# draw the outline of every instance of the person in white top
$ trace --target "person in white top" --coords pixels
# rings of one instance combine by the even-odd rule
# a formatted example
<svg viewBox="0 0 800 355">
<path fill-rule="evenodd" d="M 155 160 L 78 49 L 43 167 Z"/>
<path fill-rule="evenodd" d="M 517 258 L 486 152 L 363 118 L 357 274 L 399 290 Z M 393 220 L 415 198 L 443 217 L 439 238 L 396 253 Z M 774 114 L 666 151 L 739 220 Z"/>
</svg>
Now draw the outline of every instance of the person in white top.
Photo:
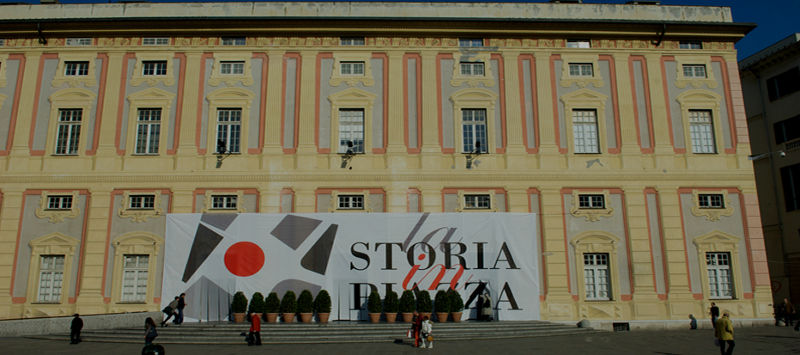
<svg viewBox="0 0 800 355">
<path fill-rule="evenodd" d="M 421 348 L 433 348 L 432 326 L 432 322 L 426 315 L 422 321 L 421 328 L 421 337 L 422 341 Z M 430 336 L 430 341 L 429 339 Z"/>
</svg>

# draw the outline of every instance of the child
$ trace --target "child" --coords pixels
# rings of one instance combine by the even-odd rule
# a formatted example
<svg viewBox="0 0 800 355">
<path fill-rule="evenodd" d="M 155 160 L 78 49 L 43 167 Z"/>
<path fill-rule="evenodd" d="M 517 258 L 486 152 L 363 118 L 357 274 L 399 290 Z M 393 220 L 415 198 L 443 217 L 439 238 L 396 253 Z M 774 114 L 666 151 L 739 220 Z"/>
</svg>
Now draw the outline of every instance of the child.
<svg viewBox="0 0 800 355">
<path fill-rule="evenodd" d="M 432 323 L 426 315 L 423 319 L 421 326 L 421 330 L 422 348 L 426 348 L 426 341 L 427 343 L 427 348 L 432 348 L 433 344 L 432 331 Z M 429 342 L 428 337 L 431 336 L 431 340 Z"/>
</svg>

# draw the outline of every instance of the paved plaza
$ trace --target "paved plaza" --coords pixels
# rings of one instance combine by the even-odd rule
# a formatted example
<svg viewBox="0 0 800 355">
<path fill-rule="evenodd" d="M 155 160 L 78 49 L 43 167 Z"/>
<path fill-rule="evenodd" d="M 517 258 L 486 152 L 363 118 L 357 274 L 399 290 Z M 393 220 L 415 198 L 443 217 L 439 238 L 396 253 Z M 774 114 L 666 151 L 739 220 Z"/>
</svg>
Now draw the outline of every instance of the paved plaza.
<svg viewBox="0 0 800 355">
<path fill-rule="evenodd" d="M 168 344 L 165 348 L 168 355 L 227 354 L 259 354 L 279 352 L 285 354 L 412 354 L 419 353 L 464 354 L 590 354 L 594 355 L 641 354 L 685 355 L 694 354 L 719 354 L 713 343 L 713 332 L 707 329 L 688 330 L 656 331 L 613 332 L 576 336 L 559 336 L 471 341 L 435 342 L 435 349 L 414 349 L 406 342 L 400 344 L 389 342 L 373 343 L 280 345 L 266 345 L 258 347 L 227 345 L 186 345 Z M 0 338 L 1 354 L 43 355 L 48 354 L 140 354 L 143 344 L 92 343 L 87 341 L 77 345 L 70 345 L 66 337 L 63 342 L 22 338 Z M 800 334 L 787 327 L 765 327 L 736 328 L 736 346 L 734 354 L 800 354 Z M 268 341 L 269 334 L 263 334 L 264 341 Z"/>
</svg>

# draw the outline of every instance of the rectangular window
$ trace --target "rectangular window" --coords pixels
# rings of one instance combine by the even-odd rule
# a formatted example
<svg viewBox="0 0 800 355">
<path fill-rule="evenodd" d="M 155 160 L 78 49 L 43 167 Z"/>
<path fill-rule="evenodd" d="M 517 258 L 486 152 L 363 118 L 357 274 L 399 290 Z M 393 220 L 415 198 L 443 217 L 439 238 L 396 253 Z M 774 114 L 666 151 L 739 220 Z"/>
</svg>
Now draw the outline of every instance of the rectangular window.
<svg viewBox="0 0 800 355">
<path fill-rule="evenodd" d="M 5 39 L 0 39 L 0 47 L 4 46 L 5 44 Z"/>
<path fill-rule="evenodd" d="M 703 42 L 697 41 L 680 41 L 679 44 L 679 48 L 682 49 L 701 49 L 703 48 L 702 43 Z"/>
<path fill-rule="evenodd" d="M 491 209 L 491 199 L 489 194 L 474 194 L 470 195 L 464 195 L 464 209 Z"/>
<path fill-rule="evenodd" d="M 681 67 L 683 68 L 683 73 L 685 78 L 707 78 L 706 67 L 704 64 L 685 64 Z"/>
<path fill-rule="evenodd" d="M 610 285 L 609 262 L 609 255 L 606 253 L 584 253 L 584 260 L 585 295 L 586 300 L 610 300 Z"/>
<path fill-rule="evenodd" d="M 217 110 L 218 115 L 217 124 L 217 153 L 240 153 L 241 135 L 241 128 L 242 108 L 221 108 Z"/>
<path fill-rule="evenodd" d="M 71 210 L 73 201 L 73 196 L 69 195 L 52 195 L 47 197 L 47 210 Z"/>
<path fill-rule="evenodd" d="M 462 47 L 483 47 L 484 45 L 484 39 L 482 38 L 459 38 L 459 46 Z"/>
<path fill-rule="evenodd" d="M 237 195 L 213 195 L 212 198 L 212 209 L 219 210 L 226 210 L 237 209 Z"/>
<path fill-rule="evenodd" d="M 579 208 L 584 209 L 604 209 L 605 207 L 604 195 L 600 194 L 582 194 L 578 196 L 579 200 Z"/>
<path fill-rule="evenodd" d="M 242 46 L 246 45 L 246 38 L 244 37 L 222 37 L 221 40 L 221 44 L 224 46 Z"/>
<path fill-rule="evenodd" d="M 82 109 L 59 109 L 59 116 L 58 120 L 55 153 L 57 155 L 77 155 L 80 136 L 82 117 Z"/>
<path fill-rule="evenodd" d="M 775 144 L 781 144 L 785 142 L 793 141 L 800 138 L 800 114 L 791 118 L 778 122 L 774 124 Z"/>
<path fill-rule="evenodd" d="M 720 209 L 725 208 L 724 201 L 724 196 L 721 194 L 698 194 L 698 203 L 700 208 L 716 209 Z"/>
<path fill-rule="evenodd" d="M 600 153 L 599 144 L 598 126 L 595 110 L 573 110 L 572 115 L 574 147 L 575 153 L 582 154 L 593 154 Z"/>
<path fill-rule="evenodd" d="M 92 39 L 90 38 L 67 38 L 66 41 L 66 45 L 69 46 L 88 46 L 92 45 Z"/>
<path fill-rule="evenodd" d="M 340 62 L 340 74 L 342 75 L 359 76 L 364 75 L 365 67 L 365 63 L 360 61 L 347 61 L 345 62 Z"/>
<path fill-rule="evenodd" d="M 569 75 L 575 77 L 593 77 L 593 63 L 569 63 Z"/>
<path fill-rule="evenodd" d="M 472 153 L 477 152 L 484 153 L 488 153 L 487 114 L 486 109 L 462 109 L 462 133 L 463 141 L 462 148 L 464 153 Z"/>
<path fill-rule="evenodd" d="M 589 40 L 573 39 L 569 40 L 567 40 L 567 48 L 591 48 L 591 44 Z"/>
<path fill-rule="evenodd" d="M 340 44 L 343 46 L 364 46 L 365 44 L 365 38 L 363 37 L 340 37 Z"/>
<path fill-rule="evenodd" d="M 364 117 L 364 109 L 339 109 L 339 141 L 340 153 L 347 153 L 347 152 L 360 154 L 365 152 L 364 142 L 365 140 Z"/>
<path fill-rule="evenodd" d="M 800 90 L 800 67 L 795 67 L 772 78 L 767 79 L 766 84 L 770 101 L 773 101 L 791 94 Z"/>
<path fill-rule="evenodd" d="M 706 252 L 706 260 L 709 283 L 709 296 L 713 299 L 733 299 L 733 283 L 731 275 L 731 263 L 730 254 L 726 252 Z"/>
<path fill-rule="evenodd" d="M 47 303 L 59 303 L 61 299 L 65 258 L 64 255 L 42 255 L 40 258 L 39 283 L 39 287 L 37 301 Z"/>
<path fill-rule="evenodd" d="M 161 108 L 138 108 L 136 135 L 136 145 L 135 150 L 136 154 L 158 154 L 159 148 L 160 129 L 161 123 Z"/>
<path fill-rule="evenodd" d="M 128 208 L 138 210 L 154 210 L 155 195 L 129 195 L 129 201 Z"/>
<path fill-rule="evenodd" d="M 123 256 L 123 272 L 121 294 L 121 302 L 145 302 L 146 298 L 148 279 L 148 275 L 149 255 L 131 255 L 127 254 Z"/>
<path fill-rule="evenodd" d="M 338 209 L 349 210 L 364 210 L 364 195 L 338 195 Z"/>
<path fill-rule="evenodd" d="M 460 62 L 460 71 L 461 75 L 470 76 L 485 76 L 485 64 L 482 62 Z"/>
<path fill-rule="evenodd" d="M 66 61 L 64 68 L 65 68 L 64 75 L 67 76 L 84 76 L 88 75 L 89 61 Z"/>
<path fill-rule="evenodd" d="M 142 76 L 162 76 L 167 74 L 167 61 L 142 61 Z"/>
<path fill-rule="evenodd" d="M 800 209 L 800 164 L 796 164 L 794 165 L 787 166 L 780 169 L 785 206 L 787 212 Z"/>
<path fill-rule="evenodd" d="M 692 152 L 696 154 L 712 154 L 716 153 L 715 139 L 714 134 L 713 123 L 710 110 L 690 110 L 689 115 L 690 135 L 692 147 Z"/>
<path fill-rule="evenodd" d="M 169 45 L 170 41 L 168 37 L 146 37 L 142 39 L 142 45 L 149 46 L 156 46 Z"/>
<path fill-rule="evenodd" d="M 220 74 L 225 75 L 244 75 L 244 69 L 245 61 L 222 61 L 220 64 Z"/>
</svg>

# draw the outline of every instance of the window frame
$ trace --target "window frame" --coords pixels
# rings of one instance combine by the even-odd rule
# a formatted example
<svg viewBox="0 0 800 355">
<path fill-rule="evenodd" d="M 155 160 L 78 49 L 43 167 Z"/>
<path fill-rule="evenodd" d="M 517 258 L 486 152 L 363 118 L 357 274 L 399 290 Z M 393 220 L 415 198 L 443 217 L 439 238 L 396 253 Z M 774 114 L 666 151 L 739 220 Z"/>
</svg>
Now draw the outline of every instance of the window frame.
<svg viewBox="0 0 800 355">
<path fill-rule="evenodd" d="M 219 45 L 223 46 L 246 46 L 247 44 L 247 37 L 243 36 L 226 36 L 224 37 L 220 37 Z"/>
<path fill-rule="evenodd" d="M 63 287 L 65 274 L 64 271 L 66 260 L 66 256 L 62 254 L 49 254 L 45 255 L 40 255 L 39 266 L 36 303 L 61 303 L 64 291 Z M 50 286 L 46 288 L 51 291 L 45 295 L 42 294 L 43 287 L 42 283 L 46 281 L 44 276 L 48 274 L 51 276 L 50 281 Z M 53 263 L 54 264 L 53 268 L 46 268 L 45 261 L 49 258 L 54 258 Z M 60 260 L 60 268 L 57 267 L 59 258 Z M 53 291 L 57 289 L 57 296 Z M 60 279 L 56 280 L 59 275 Z"/>
<path fill-rule="evenodd" d="M 81 136 L 83 132 L 84 123 L 83 118 L 84 116 L 82 108 L 58 108 L 58 115 L 55 129 L 54 156 L 77 156 L 80 154 L 81 142 Z"/>
<path fill-rule="evenodd" d="M 698 207 L 701 209 L 722 209 L 726 208 L 724 194 L 720 193 L 698 193 Z"/>
<path fill-rule="evenodd" d="M 363 194 L 346 193 L 336 194 L 336 210 L 353 211 L 362 211 L 366 209 L 366 199 L 367 197 Z M 360 207 L 358 204 L 358 199 L 360 199 Z"/>
<path fill-rule="evenodd" d="M 573 152 L 576 154 L 601 154 L 601 135 L 597 109 L 576 108 L 571 110 L 571 127 Z M 584 115 L 591 112 L 591 117 Z M 593 138 L 587 136 L 593 133 Z M 591 118 L 593 122 L 587 121 Z"/>
<path fill-rule="evenodd" d="M 78 47 L 89 46 L 93 45 L 93 42 L 92 38 L 88 37 L 71 37 L 65 39 L 65 45 L 68 46 L 73 46 Z"/>
<path fill-rule="evenodd" d="M 339 108 L 337 112 L 338 114 L 337 127 L 338 135 L 337 133 L 338 153 L 348 153 L 348 149 L 353 154 L 365 154 L 366 150 L 366 110 L 363 108 Z M 350 122 L 351 118 L 356 117 L 343 114 L 349 112 L 361 112 L 360 116 L 361 120 L 360 125 L 356 121 Z M 352 142 L 353 146 L 351 150 L 346 144 L 342 144 L 347 141 Z M 358 140 L 359 128 L 360 126 L 360 143 Z M 344 140 L 349 137 L 353 137 L 350 139 Z"/>
<path fill-rule="evenodd" d="M 224 61 L 220 61 L 220 65 L 219 74 L 225 76 L 240 76 L 245 74 L 245 69 L 246 63 L 245 61 L 231 60 L 226 60 Z"/>
<path fill-rule="evenodd" d="M 356 36 L 343 36 L 345 37 L 340 37 L 340 45 L 343 46 L 365 46 L 365 37 L 361 36 L 362 37 Z"/>
<path fill-rule="evenodd" d="M 462 38 L 458 38 L 458 46 L 462 48 L 480 48 L 485 46 L 485 39 L 483 38 L 474 38 L 464 37 Z"/>
<path fill-rule="evenodd" d="M 679 49 L 692 50 L 701 50 L 703 49 L 703 45 L 702 41 L 679 41 Z"/>
<path fill-rule="evenodd" d="M 463 153 L 474 153 L 476 150 L 475 145 L 478 141 L 482 142 L 479 153 L 485 154 L 489 154 L 489 123 L 488 110 L 485 108 L 461 108 L 461 128 L 460 132 L 462 138 L 460 148 Z M 477 115 L 469 115 L 469 113 L 477 113 L 482 111 L 483 121 L 484 122 L 476 121 Z M 468 128 L 469 128 L 470 142 L 467 142 Z M 480 127 L 482 127 L 483 134 L 481 138 L 481 131 Z"/>
<path fill-rule="evenodd" d="M 578 208 L 581 209 L 595 210 L 602 209 L 606 209 L 606 200 L 604 194 L 583 193 L 578 195 Z"/>
<path fill-rule="evenodd" d="M 144 46 L 165 46 L 170 45 L 170 38 L 168 37 L 143 37 L 142 40 L 141 44 Z M 152 42 L 153 43 L 148 43 L 148 42 Z"/>
<path fill-rule="evenodd" d="M 216 193 L 211 195 L 211 204 L 209 210 L 212 211 L 235 211 L 239 209 L 239 208 L 241 196 L 237 194 L 230 194 Z"/>
<path fill-rule="evenodd" d="M 243 120 L 244 110 L 242 107 L 218 107 L 216 110 L 216 118 L 215 123 L 216 131 L 214 143 L 214 154 L 242 154 L 242 134 L 244 119 Z M 225 152 L 219 152 L 219 141 L 225 142 Z M 231 146 L 233 141 L 235 141 L 235 146 Z M 239 113 L 236 115 L 233 113 Z"/>
<path fill-rule="evenodd" d="M 566 42 L 566 48 L 587 49 L 591 48 L 591 41 L 587 39 L 567 39 Z"/>
<path fill-rule="evenodd" d="M 59 312 L 59 308 L 48 308 L 51 307 L 61 307 L 60 305 L 66 304 L 72 294 L 71 289 L 73 278 L 73 263 L 79 240 L 75 238 L 56 232 L 36 238 L 29 242 L 31 252 L 29 260 L 28 277 L 27 287 L 25 301 L 25 306 L 29 307 L 35 304 L 39 304 L 40 309 L 45 309 Z M 39 295 L 40 276 L 41 266 L 41 257 L 49 255 L 63 255 L 64 259 L 63 265 L 61 291 L 59 299 L 46 302 L 39 302 Z"/>
<path fill-rule="evenodd" d="M 70 195 L 53 194 L 51 195 L 47 195 L 47 199 L 46 206 L 45 210 L 50 211 L 61 211 L 72 210 L 74 201 L 74 196 L 70 194 Z"/>
<path fill-rule="evenodd" d="M 595 75 L 594 63 L 580 62 L 569 62 L 568 65 L 568 72 L 570 77 L 575 78 L 593 78 Z M 588 67 L 588 72 L 586 70 Z"/>
<path fill-rule="evenodd" d="M 689 109 L 688 113 L 689 119 L 688 125 L 689 127 L 689 135 L 690 141 L 688 142 L 691 147 L 692 154 L 718 154 L 716 131 L 714 124 L 713 114 L 712 110 L 704 109 Z M 700 114 L 708 114 L 704 117 L 700 117 Z"/>
<path fill-rule="evenodd" d="M 84 77 L 89 75 L 90 62 L 81 60 L 72 60 L 64 62 L 64 68 L 63 75 L 67 77 Z"/>
<path fill-rule="evenodd" d="M 766 79 L 764 84 L 767 88 L 767 94 L 770 102 L 772 102 L 793 94 L 800 91 L 800 66 L 796 66 L 781 73 Z"/>
<path fill-rule="evenodd" d="M 168 73 L 168 60 L 143 60 L 142 63 L 142 76 L 166 76 Z"/>
<path fill-rule="evenodd" d="M 365 62 L 361 61 L 340 61 L 340 76 L 364 76 L 366 68 Z"/>
<path fill-rule="evenodd" d="M 129 194 L 127 200 L 127 210 L 148 211 L 155 210 L 156 206 L 156 194 Z M 138 203 L 135 201 L 140 200 Z"/>
<path fill-rule="evenodd" d="M 469 76 L 482 77 L 486 75 L 485 67 L 486 67 L 485 63 L 481 61 L 461 61 L 459 64 L 459 71 L 462 76 Z"/>
<path fill-rule="evenodd" d="M 160 107 L 141 107 L 137 108 L 135 140 L 133 154 L 136 155 L 160 155 L 161 132 L 163 123 L 162 117 L 163 109 Z M 152 120 L 152 115 L 145 115 L 150 120 L 143 120 L 143 112 L 158 112 L 158 120 Z M 139 146 L 143 141 L 145 147 Z M 144 133 L 141 128 L 145 129 Z M 144 135 L 144 140 L 142 138 Z"/>
<path fill-rule="evenodd" d="M 708 73 L 707 69 L 706 64 L 682 64 L 683 77 L 687 79 L 708 79 Z"/>
<path fill-rule="evenodd" d="M 735 295 L 734 274 L 733 276 L 731 253 L 727 252 L 705 251 L 706 259 L 706 265 L 709 299 L 733 299 Z M 720 265 L 721 259 L 727 259 L 727 265 Z M 727 286 L 727 294 L 725 294 L 725 286 Z M 724 274 L 728 275 L 720 275 L 720 271 Z M 727 277 L 727 283 L 723 280 Z"/>
<path fill-rule="evenodd" d="M 493 197 L 491 193 L 464 193 L 462 196 L 462 202 L 463 210 L 479 210 L 483 211 L 488 210 L 493 210 Z"/>
<path fill-rule="evenodd" d="M 122 254 L 122 276 L 120 279 L 120 303 L 146 303 L 148 294 L 150 273 L 150 254 Z M 129 271 L 134 273 L 135 276 L 133 285 L 126 285 L 127 277 Z M 133 287 L 133 295 L 132 299 L 126 299 L 126 288 L 131 286 Z M 129 257 L 136 257 L 136 265 L 130 269 L 127 264 Z M 140 265 L 139 260 L 143 257 L 147 258 L 144 267 Z M 140 277 L 143 272 L 144 274 L 144 285 L 141 286 Z M 142 286 L 144 288 L 143 293 L 139 290 Z"/>
<path fill-rule="evenodd" d="M 612 301 L 612 277 L 610 268 L 611 260 L 609 253 L 599 253 L 593 252 L 591 253 L 582 253 L 583 259 L 584 291 L 583 296 L 586 301 Z M 602 296 L 602 289 L 597 286 L 602 286 L 602 275 L 598 275 L 598 271 L 605 274 L 605 296 Z M 588 270 L 592 271 L 590 277 Z M 591 283 L 588 281 L 591 276 Z M 604 260 L 603 264 L 599 263 Z M 592 285 L 591 290 L 589 285 Z"/>
</svg>

